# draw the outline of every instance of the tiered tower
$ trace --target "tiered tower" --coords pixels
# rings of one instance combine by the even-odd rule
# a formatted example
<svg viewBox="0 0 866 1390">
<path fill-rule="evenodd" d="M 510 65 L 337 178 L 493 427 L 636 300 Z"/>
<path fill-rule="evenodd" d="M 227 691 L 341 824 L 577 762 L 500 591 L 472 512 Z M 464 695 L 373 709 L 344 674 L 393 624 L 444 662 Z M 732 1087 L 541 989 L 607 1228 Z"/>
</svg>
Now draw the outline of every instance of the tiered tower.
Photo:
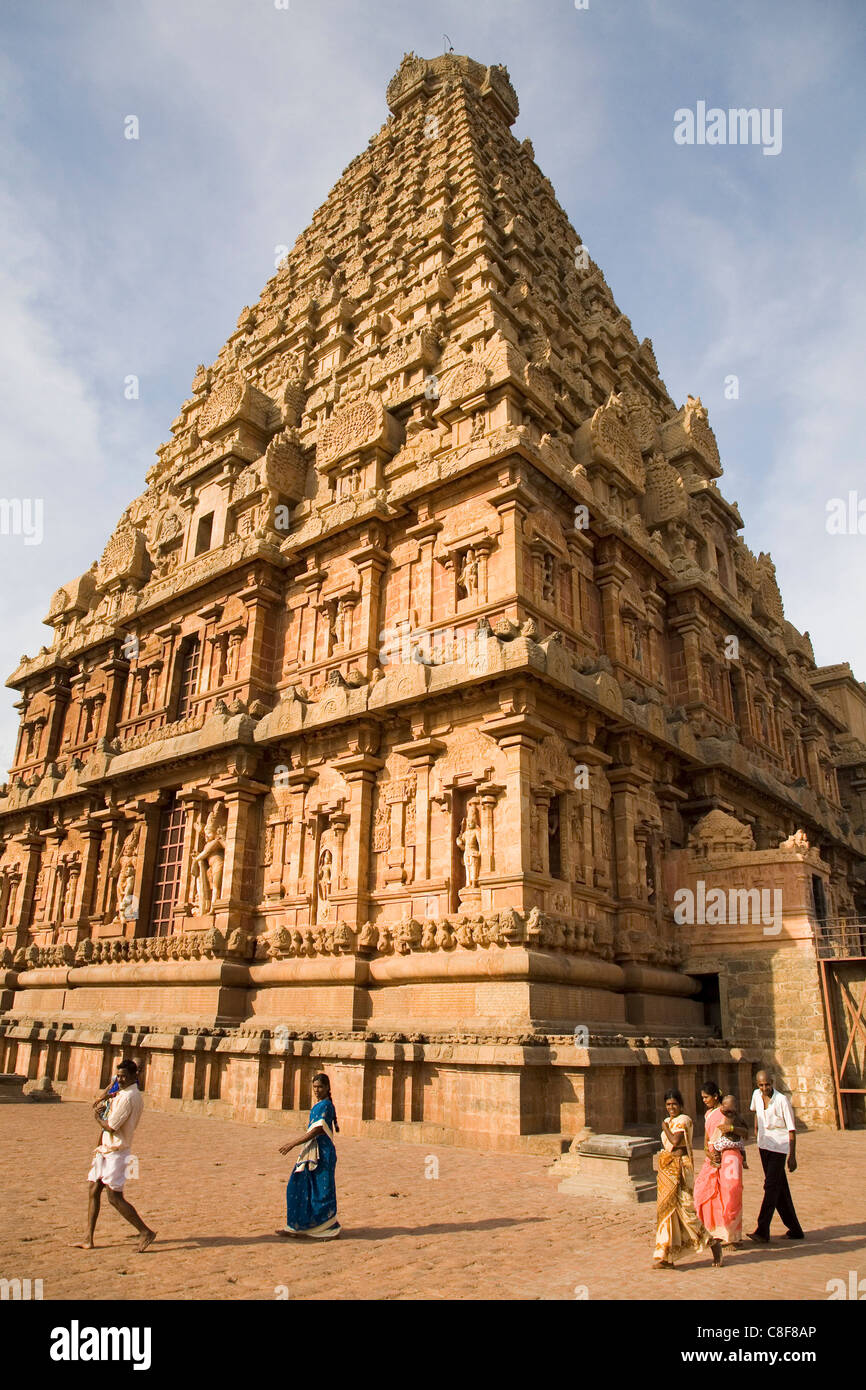
<svg viewBox="0 0 866 1390">
<path fill-rule="evenodd" d="M 554 1149 L 577 1133 L 651 1121 L 664 1085 L 691 1087 L 705 1067 L 743 1089 L 750 1061 L 776 1062 L 815 1122 L 832 1122 L 833 1106 L 812 936 L 815 916 L 857 915 L 863 892 L 866 696 L 846 669 L 817 672 L 808 639 L 786 622 L 771 560 L 746 548 L 738 510 L 721 495 L 719 451 L 699 397 L 678 408 L 661 381 L 650 341 L 639 342 L 523 142 L 511 135 L 518 102 L 506 72 L 450 53 L 428 61 L 408 54 L 388 88 L 389 120 L 348 168 L 210 367 L 200 367 L 142 493 L 124 512 L 99 561 L 50 600 L 51 646 L 22 661 L 8 683 L 21 693 L 21 740 L 0 807 L 1 1062 L 82 1091 L 98 1082 L 122 1046 L 145 1062 L 152 1098 L 249 1116 L 304 1105 L 310 1073 L 327 1065 L 349 1128 L 389 1123 L 418 1138 Z M 786 907 L 779 934 L 675 920 L 676 893 L 704 875 L 723 887 L 782 886 Z M 779 1021 L 786 990 L 809 1017 Z"/>
</svg>

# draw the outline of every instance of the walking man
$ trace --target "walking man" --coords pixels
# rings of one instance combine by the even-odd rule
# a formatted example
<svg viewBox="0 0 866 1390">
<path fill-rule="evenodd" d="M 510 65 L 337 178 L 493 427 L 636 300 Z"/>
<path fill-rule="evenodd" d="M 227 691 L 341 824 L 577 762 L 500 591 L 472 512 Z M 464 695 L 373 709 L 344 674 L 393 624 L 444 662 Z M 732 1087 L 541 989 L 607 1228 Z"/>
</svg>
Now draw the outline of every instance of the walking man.
<svg viewBox="0 0 866 1390">
<path fill-rule="evenodd" d="M 785 1169 L 792 1173 L 796 1171 L 796 1134 L 793 1110 L 787 1097 L 774 1089 L 772 1074 L 762 1070 L 757 1073 L 751 1108 L 754 1112 L 757 1142 L 764 1173 L 764 1195 L 755 1231 L 748 1234 L 750 1240 L 765 1244 L 769 1242 L 771 1217 L 776 1210 L 787 1228 L 787 1238 L 794 1240 L 805 1239 L 796 1214 Z"/>
<path fill-rule="evenodd" d="M 116 1071 L 117 1088 L 104 1114 L 105 1093 L 100 1094 L 93 1106 L 95 1117 L 103 1133 L 101 1143 L 95 1151 L 89 1175 L 88 1234 L 78 1248 L 93 1249 L 95 1228 L 99 1214 L 103 1189 L 107 1191 L 109 1204 L 139 1232 L 138 1252 L 142 1254 L 155 1239 L 155 1232 L 149 1228 L 122 1193 L 132 1164 L 131 1141 L 143 1109 L 143 1099 L 138 1084 L 138 1068 L 134 1061 L 122 1060 Z"/>
</svg>

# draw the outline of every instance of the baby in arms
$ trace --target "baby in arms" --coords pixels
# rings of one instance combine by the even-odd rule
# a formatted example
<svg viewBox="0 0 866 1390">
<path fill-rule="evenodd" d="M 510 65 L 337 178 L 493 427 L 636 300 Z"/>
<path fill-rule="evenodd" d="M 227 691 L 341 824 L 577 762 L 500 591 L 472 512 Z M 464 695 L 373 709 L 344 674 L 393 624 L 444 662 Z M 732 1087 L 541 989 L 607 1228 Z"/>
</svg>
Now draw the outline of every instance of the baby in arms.
<svg viewBox="0 0 866 1390">
<path fill-rule="evenodd" d="M 737 1101 L 733 1095 L 727 1095 L 722 1098 L 721 1108 L 726 1120 L 715 1129 L 709 1147 L 709 1154 L 712 1164 L 720 1167 L 722 1152 L 727 1149 L 738 1149 L 742 1156 L 744 1170 L 748 1167 L 745 1151 L 745 1139 L 748 1132 L 748 1128 L 737 1112 Z"/>
</svg>

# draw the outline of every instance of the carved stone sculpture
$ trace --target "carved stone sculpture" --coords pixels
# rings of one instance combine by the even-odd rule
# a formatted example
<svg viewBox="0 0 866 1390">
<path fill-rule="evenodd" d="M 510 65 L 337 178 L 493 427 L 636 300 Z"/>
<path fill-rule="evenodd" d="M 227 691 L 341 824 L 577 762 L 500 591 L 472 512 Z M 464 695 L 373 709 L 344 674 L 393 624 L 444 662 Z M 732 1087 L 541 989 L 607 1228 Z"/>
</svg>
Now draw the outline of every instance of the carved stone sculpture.
<svg viewBox="0 0 866 1390">
<path fill-rule="evenodd" d="M 223 815 L 219 807 L 214 807 L 207 818 L 203 834 L 205 843 L 193 860 L 196 873 L 196 883 L 195 904 L 197 912 L 201 915 L 210 914 L 221 894 L 225 854 L 225 845 Z"/>
<path fill-rule="evenodd" d="M 462 853 L 466 888 L 474 889 L 478 888 L 481 860 L 481 841 L 477 806 L 475 802 L 470 802 L 467 807 L 467 813 L 461 825 L 461 830 L 455 842 Z"/>
</svg>

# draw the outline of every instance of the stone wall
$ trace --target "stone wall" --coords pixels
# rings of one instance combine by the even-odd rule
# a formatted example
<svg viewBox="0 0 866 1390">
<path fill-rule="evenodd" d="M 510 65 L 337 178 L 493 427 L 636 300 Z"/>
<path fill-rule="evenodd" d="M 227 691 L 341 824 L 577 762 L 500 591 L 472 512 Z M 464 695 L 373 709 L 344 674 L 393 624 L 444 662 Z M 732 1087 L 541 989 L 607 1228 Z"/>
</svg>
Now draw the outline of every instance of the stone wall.
<svg viewBox="0 0 866 1390">
<path fill-rule="evenodd" d="M 789 1093 L 798 1120 L 809 1127 L 835 1126 L 837 1119 L 832 1073 L 816 957 L 808 952 L 783 947 L 773 950 L 755 950 L 738 954 L 702 955 L 691 967 L 706 972 L 719 972 L 723 1033 L 735 1030 L 738 1043 L 756 1059 L 756 1065 L 772 1070 L 779 1089 Z"/>
<path fill-rule="evenodd" d="M 790 1094 L 798 1119 L 807 1126 L 836 1125 L 837 1111 L 813 926 L 812 877 L 827 881 L 827 866 L 807 844 L 773 851 L 755 851 L 749 831 L 740 847 L 696 840 L 689 850 L 672 855 L 666 867 L 670 891 L 686 888 L 705 903 L 700 920 L 683 924 L 691 943 L 683 966 L 694 975 L 718 974 L 722 1035 L 732 1035 L 764 1067 L 773 1071 L 778 1087 Z M 746 912 L 746 904 L 730 895 L 757 891 L 766 893 L 768 905 L 773 903 L 772 894 L 778 894 L 779 915 Z M 735 835 L 736 820 L 723 816 L 716 822 L 717 834 Z M 718 914 L 710 906 L 713 894 L 720 894 Z"/>
</svg>

